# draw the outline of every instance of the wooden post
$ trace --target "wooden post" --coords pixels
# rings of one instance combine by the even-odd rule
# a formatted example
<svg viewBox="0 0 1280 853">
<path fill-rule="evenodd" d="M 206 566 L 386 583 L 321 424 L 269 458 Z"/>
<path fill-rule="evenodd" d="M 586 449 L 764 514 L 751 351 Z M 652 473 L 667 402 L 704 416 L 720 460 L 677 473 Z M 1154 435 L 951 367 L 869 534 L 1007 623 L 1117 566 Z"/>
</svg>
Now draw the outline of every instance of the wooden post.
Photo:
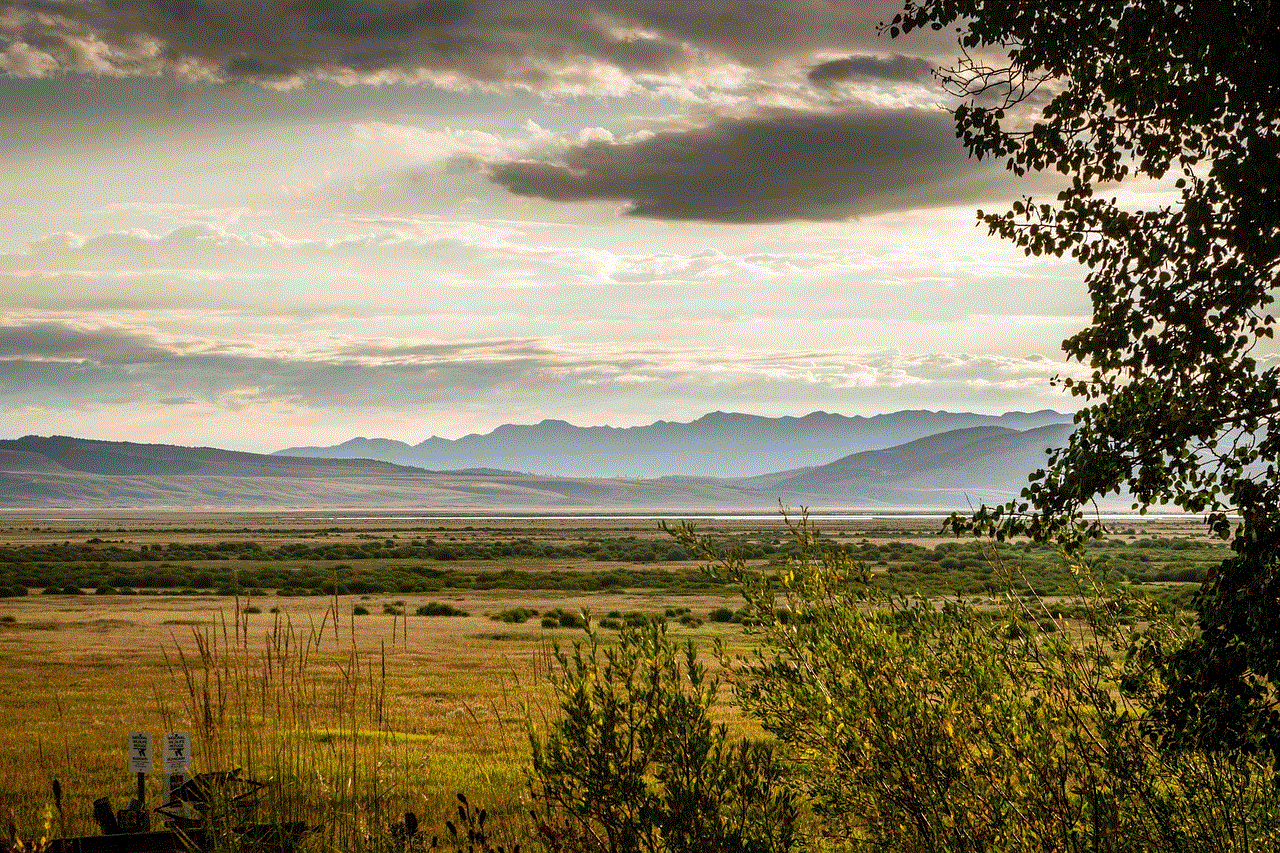
<svg viewBox="0 0 1280 853">
<path fill-rule="evenodd" d="M 145 817 L 146 783 L 146 777 L 153 769 L 153 747 L 152 734 L 145 732 L 133 732 L 128 735 L 129 753 L 129 769 L 137 774 L 137 794 L 138 814 Z"/>
<path fill-rule="evenodd" d="M 169 732 L 164 734 L 163 770 L 167 777 L 167 783 L 166 802 L 171 799 L 173 794 L 186 780 L 191 764 L 191 746 L 189 733 L 183 732 Z"/>
</svg>

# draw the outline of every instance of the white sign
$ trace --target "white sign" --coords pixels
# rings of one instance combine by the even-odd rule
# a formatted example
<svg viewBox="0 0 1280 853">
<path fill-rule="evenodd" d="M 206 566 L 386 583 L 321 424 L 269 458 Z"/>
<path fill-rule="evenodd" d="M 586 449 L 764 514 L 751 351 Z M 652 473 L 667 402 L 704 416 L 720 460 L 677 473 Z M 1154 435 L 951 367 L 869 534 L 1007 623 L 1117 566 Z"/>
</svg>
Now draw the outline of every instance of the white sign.
<svg viewBox="0 0 1280 853">
<path fill-rule="evenodd" d="M 172 732 L 164 734 L 164 749 L 163 762 L 164 772 L 168 774 L 181 774 L 189 770 L 191 761 L 190 736 L 188 732 Z"/>
<path fill-rule="evenodd" d="M 133 773 L 141 773 L 148 774 L 152 772 L 152 735 L 148 732 L 135 732 L 128 735 L 129 760 L 129 771 Z"/>
</svg>

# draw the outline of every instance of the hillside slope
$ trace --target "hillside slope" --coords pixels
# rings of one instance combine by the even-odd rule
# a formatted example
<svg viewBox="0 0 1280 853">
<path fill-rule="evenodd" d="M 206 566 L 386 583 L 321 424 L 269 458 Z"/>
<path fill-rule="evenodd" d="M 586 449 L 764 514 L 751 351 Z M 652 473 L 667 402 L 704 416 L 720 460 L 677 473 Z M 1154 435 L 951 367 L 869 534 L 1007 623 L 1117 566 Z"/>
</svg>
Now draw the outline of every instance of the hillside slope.
<svg viewBox="0 0 1280 853">
<path fill-rule="evenodd" d="M 882 450 L 857 452 L 823 465 L 740 479 L 694 477 L 632 478 L 549 477 L 495 470 L 433 471 L 364 459 L 318 459 L 261 455 L 214 449 L 85 440 L 59 436 L 0 441 L 0 507 L 243 507 L 262 508 L 373 507 L 447 511 L 692 510 L 773 510 L 781 503 L 829 509 L 890 508 L 911 509 L 962 509 L 971 503 L 999 501 L 1014 496 L 1025 483 L 1027 473 L 1043 465 L 1045 448 L 1064 443 L 1070 427 L 1055 425 L 1027 431 L 987 426 L 945 432 Z"/>
<path fill-rule="evenodd" d="M 999 502 L 1016 496 L 1027 483 L 1028 474 L 1046 464 L 1047 449 L 1064 445 L 1073 428 L 1065 424 L 1020 431 L 997 427 L 978 427 L 945 432 L 891 448 L 852 454 L 830 463 L 791 474 L 772 483 L 754 483 L 754 488 L 773 488 L 782 496 L 839 496 L 841 500 L 900 506 L 930 505 L 964 507 L 972 504 Z"/>
</svg>

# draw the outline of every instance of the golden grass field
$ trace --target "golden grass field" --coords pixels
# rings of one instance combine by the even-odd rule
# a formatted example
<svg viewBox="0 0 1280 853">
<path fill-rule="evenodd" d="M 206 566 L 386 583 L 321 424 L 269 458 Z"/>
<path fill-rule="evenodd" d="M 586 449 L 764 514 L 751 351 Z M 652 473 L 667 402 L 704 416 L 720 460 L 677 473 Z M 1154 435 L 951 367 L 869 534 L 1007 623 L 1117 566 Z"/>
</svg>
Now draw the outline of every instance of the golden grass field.
<svg viewBox="0 0 1280 853">
<path fill-rule="evenodd" d="M 526 719 L 540 720 L 549 710 L 546 677 L 551 642 L 577 639 L 582 631 L 492 621 L 487 615 L 512 607 L 661 612 L 673 599 L 649 593 L 584 593 L 490 591 L 462 594 L 396 594 L 295 597 L 33 595 L 0 601 L 0 613 L 14 620 L 0 625 L 0 703 L 5 727 L 0 746 L 0 814 L 28 838 L 36 831 L 54 779 L 61 781 L 64 807 L 53 828 L 60 834 L 97 834 L 90 815 L 93 800 L 105 795 L 122 808 L 136 786 L 126 767 L 125 738 L 130 731 L 190 731 L 196 772 L 241 766 L 264 782 L 282 771 L 298 775 L 291 783 L 318 801 L 351 787 L 350 797 L 336 796 L 343 808 L 377 795 L 359 807 L 379 821 L 413 809 L 427 823 L 449 815 L 457 792 L 510 811 L 518 806 L 527 754 Z M 264 518 L 176 515 L 164 517 L 111 517 L 112 534 L 131 543 L 227 539 Z M 24 514 L 0 519 L 0 541 L 30 544 L 81 537 L 94 528 Z M 413 612 L 428 601 L 443 601 L 469 612 L 467 617 L 419 617 Z M 674 636 L 739 636 L 739 626 L 708 624 L 695 630 L 672 625 Z M 665 537 L 654 522 L 598 523 L 620 534 Z M 675 603 L 702 612 L 734 601 L 730 596 L 679 596 Z M 291 541 L 279 518 L 271 518 L 263 543 Z M 545 520 L 529 525 L 550 542 L 564 523 Z M 158 772 L 147 779 L 149 805 L 159 805 L 162 782 Z M 458 522 L 457 536 L 485 536 L 482 526 Z M 601 564 L 554 565 L 556 569 L 598 571 Z M 383 614 L 384 603 L 401 607 L 408 617 Z M 351 529 L 379 529 L 380 522 L 356 522 Z M 369 609 L 369 615 L 352 616 L 356 604 Z M 314 526 L 308 519 L 298 519 L 300 531 Z"/>
<path fill-rule="evenodd" d="M 193 595 L 39 595 L 0 600 L 0 659 L 0 819 L 14 823 L 23 838 L 36 834 L 55 778 L 63 790 L 63 809 L 53 819 L 55 835 L 97 834 L 90 815 L 93 799 L 110 795 L 114 807 L 123 806 L 136 786 L 126 767 L 125 739 L 131 731 L 190 731 L 196 772 L 239 768 L 274 785 L 273 814 L 259 817 L 323 822 L 346 839 L 367 835 L 412 809 L 428 829 L 441 825 L 461 791 L 518 827 L 528 754 L 526 724 L 552 713 L 547 677 L 552 642 L 571 643 L 582 631 L 492 621 L 488 616 L 510 607 L 658 613 L 676 604 L 704 617 L 712 607 L 738 605 L 732 594 L 659 594 L 642 591 L 570 594 L 494 590 L 485 592 L 294 597 Z M 312 515 L 98 513 L 93 519 L 13 512 L 0 517 L 0 540 L 13 545 L 76 540 L 101 530 L 128 544 L 260 538 L 267 545 L 304 538 L 322 522 Z M 485 537 L 492 526 L 523 525 L 529 535 L 553 541 L 585 528 L 608 535 L 667 538 L 654 520 L 539 520 L 518 522 L 432 521 L 437 536 Z M 943 540 L 937 518 L 887 521 L 840 520 L 826 525 L 838 538 L 911 539 L 927 546 Z M 707 623 L 695 628 L 671 624 L 671 635 L 696 638 L 708 650 L 714 637 L 740 647 L 748 641 L 739 625 Z M 390 534 L 402 522 L 361 516 L 322 523 L 348 534 Z M 420 617 L 413 612 L 428 601 L 443 601 L 471 613 L 464 617 Z M 705 529 L 775 528 L 785 536 L 785 522 L 769 520 L 703 522 Z M 1144 528 L 1158 536 L 1189 531 L 1183 522 L 1151 522 Z M 560 561 L 541 568 L 598 572 L 601 563 Z M 159 772 L 148 778 L 148 805 L 162 802 Z M 408 617 L 383 613 L 384 603 L 403 608 Z M 369 615 L 353 616 L 355 605 L 367 607 Z"/>
</svg>

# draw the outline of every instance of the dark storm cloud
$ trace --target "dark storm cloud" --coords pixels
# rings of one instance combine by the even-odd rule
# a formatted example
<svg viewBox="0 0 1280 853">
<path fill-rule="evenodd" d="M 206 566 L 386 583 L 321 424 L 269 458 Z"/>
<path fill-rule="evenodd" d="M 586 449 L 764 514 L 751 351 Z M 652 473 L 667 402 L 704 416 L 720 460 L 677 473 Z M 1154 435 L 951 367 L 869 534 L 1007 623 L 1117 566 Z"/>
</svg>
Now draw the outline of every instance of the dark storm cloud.
<svg viewBox="0 0 1280 853">
<path fill-rule="evenodd" d="M 344 2 L 337 0 L 304 0 L 294 4 L 294 8 L 321 30 L 342 36 L 364 38 L 395 35 L 424 29 L 439 29 L 458 25 L 469 15 L 472 4 L 461 0 L 443 0 L 403 3 Z"/>
<path fill-rule="evenodd" d="M 808 78 L 812 83 L 823 86 L 858 78 L 865 78 L 889 81 L 918 82 L 929 82 L 935 65 L 919 57 L 904 56 L 899 54 L 888 58 L 864 55 L 851 56 L 821 63 L 810 70 Z"/>
<path fill-rule="evenodd" d="M 609 85 L 610 67 L 633 77 L 663 77 L 730 62 L 762 69 L 813 54 L 844 52 L 877 44 L 876 26 L 899 8 L 896 0 L 840 4 L 806 0 L 749 3 L 699 2 L 464 2 L 460 0 L 291 0 L 248 0 L 90 3 L 67 0 L 0 0 L 0 69 L 18 76 L 43 76 L 62 71 L 115 76 L 175 74 L 193 79 L 289 84 L 316 78 L 343 81 L 425 80 L 456 86 L 592 89 Z"/>
<path fill-rule="evenodd" d="M 743 223 L 795 220 L 839 220 L 900 209 L 941 207 L 970 202 L 985 195 L 998 169 L 969 160 L 955 137 L 951 116 L 945 111 L 864 109 L 841 114 L 774 109 L 746 117 L 723 117 L 694 129 L 667 131 L 623 141 L 593 141 L 567 149 L 561 161 L 521 161 L 496 164 L 490 168 L 491 179 L 516 194 L 558 201 L 622 201 L 631 215 L 653 218 Z"/>
</svg>

